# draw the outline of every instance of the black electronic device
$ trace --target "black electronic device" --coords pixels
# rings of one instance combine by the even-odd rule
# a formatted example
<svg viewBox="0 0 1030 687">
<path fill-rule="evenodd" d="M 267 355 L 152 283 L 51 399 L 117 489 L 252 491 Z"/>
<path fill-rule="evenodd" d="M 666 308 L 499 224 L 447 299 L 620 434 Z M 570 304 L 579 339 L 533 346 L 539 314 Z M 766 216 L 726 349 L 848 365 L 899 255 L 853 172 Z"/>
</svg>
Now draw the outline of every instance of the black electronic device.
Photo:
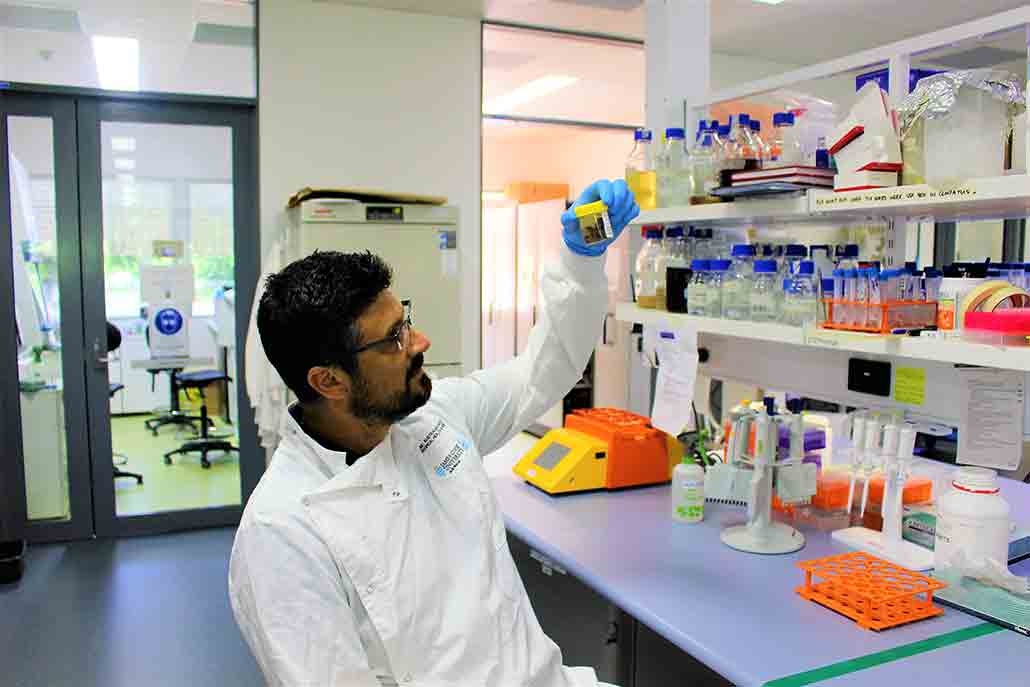
<svg viewBox="0 0 1030 687">
<path fill-rule="evenodd" d="M 888 362 L 851 358 L 848 367 L 848 383 L 847 388 L 851 391 L 884 397 L 889 397 L 891 392 L 892 366 Z"/>
</svg>

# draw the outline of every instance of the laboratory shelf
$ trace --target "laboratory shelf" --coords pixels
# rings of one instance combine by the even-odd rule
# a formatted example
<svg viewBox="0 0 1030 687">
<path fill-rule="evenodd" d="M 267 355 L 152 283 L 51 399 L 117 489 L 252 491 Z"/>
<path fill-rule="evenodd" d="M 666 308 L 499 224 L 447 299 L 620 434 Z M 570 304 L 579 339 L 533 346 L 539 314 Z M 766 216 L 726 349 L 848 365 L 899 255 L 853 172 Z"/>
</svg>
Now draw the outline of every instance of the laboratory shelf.
<svg viewBox="0 0 1030 687">
<path fill-rule="evenodd" d="M 854 332 L 826 330 L 815 327 L 794 327 L 776 323 L 760 323 L 694 316 L 642 308 L 632 303 L 619 303 L 615 314 L 618 320 L 653 325 L 664 323 L 671 325 L 688 324 L 695 327 L 699 333 L 743 339 L 866 354 L 1025 371 L 1030 372 L 1030 347 L 999 346 L 969 342 L 958 339 L 934 339 L 922 337 L 873 335 Z"/>
<path fill-rule="evenodd" d="M 951 221 L 1020 218 L 1030 217 L 1030 177 L 1022 173 L 998 177 L 973 179 L 946 186 L 916 185 L 838 193 L 820 190 L 810 192 L 808 198 L 812 215 L 828 219 L 882 217 L 913 221 L 929 218 L 939 221 Z"/>
<path fill-rule="evenodd" d="M 804 196 L 794 196 L 787 198 L 775 198 L 743 200 L 727 203 L 717 203 L 682 206 L 642 211 L 632 223 L 636 225 L 683 223 L 710 226 L 739 226 L 743 224 L 769 224 L 781 221 L 796 221 L 804 219 L 808 212 L 808 199 Z"/>
<path fill-rule="evenodd" d="M 674 207 L 640 212 L 633 225 L 683 223 L 701 226 L 739 226 L 743 224 L 767 224 L 816 221 L 831 222 L 877 219 L 957 221 L 1017 218 L 1030 217 L 1030 176 L 1022 174 L 969 180 L 945 186 L 915 185 L 838 193 L 827 190 L 811 190 L 804 196 L 800 196 Z"/>
</svg>

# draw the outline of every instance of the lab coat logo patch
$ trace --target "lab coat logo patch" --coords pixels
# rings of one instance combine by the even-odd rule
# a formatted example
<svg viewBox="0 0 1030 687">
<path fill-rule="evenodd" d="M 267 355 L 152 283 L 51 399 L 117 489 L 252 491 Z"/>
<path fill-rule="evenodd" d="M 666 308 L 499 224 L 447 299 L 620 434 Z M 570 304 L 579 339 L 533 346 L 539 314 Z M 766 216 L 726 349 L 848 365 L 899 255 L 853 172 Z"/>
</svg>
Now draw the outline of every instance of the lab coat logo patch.
<svg viewBox="0 0 1030 687">
<path fill-rule="evenodd" d="M 447 477 L 453 474 L 461 464 L 464 457 L 471 446 L 469 441 L 449 428 L 441 419 L 420 442 L 419 447 L 420 453 L 427 454 L 443 455 L 432 471 L 439 477 Z M 453 436 L 453 444 L 451 440 Z"/>
</svg>

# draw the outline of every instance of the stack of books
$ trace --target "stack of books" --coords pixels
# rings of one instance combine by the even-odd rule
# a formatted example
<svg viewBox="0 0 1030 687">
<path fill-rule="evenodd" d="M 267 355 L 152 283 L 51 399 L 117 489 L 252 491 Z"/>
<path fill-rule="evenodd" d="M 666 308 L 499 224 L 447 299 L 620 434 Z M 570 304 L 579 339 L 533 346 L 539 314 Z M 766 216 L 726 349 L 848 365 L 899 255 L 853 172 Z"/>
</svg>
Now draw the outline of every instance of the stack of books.
<svg viewBox="0 0 1030 687">
<path fill-rule="evenodd" d="M 800 188 L 833 188 L 834 182 L 834 173 L 832 169 L 797 165 L 767 167 L 759 170 L 749 170 L 732 173 L 732 188 L 748 187 L 775 182 L 786 184 L 792 184 Z"/>
</svg>

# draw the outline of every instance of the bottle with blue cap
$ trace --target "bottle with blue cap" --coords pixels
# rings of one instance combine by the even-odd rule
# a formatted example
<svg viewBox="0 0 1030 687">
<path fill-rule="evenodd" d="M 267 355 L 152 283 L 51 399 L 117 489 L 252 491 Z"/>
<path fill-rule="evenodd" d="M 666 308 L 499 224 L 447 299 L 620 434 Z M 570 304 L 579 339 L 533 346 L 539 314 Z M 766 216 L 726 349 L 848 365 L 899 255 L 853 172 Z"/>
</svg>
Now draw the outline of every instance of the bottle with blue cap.
<svg viewBox="0 0 1030 687">
<path fill-rule="evenodd" d="M 770 148 L 761 134 L 761 122 L 753 118 L 750 122 L 750 127 L 752 138 L 754 142 L 756 155 L 760 165 L 770 158 Z"/>
<path fill-rule="evenodd" d="M 657 307 L 658 269 L 658 264 L 662 251 L 662 229 L 660 225 L 646 225 L 644 229 L 645 237 L 644 244 L 637 256 L 634 283 L 637 303 L 640 307 L 653 309 Z"/>
<path fill-rule="evenodd" d="M 725 259 L 710 260 L 707 284 L 706 317 L 722 317 L 724 313 L 724 283 L 732 261 Z"/>
<path fill-rule="evenodd" d="M 691 264 L 692 276 L 687 291 L 687 303 L 688 315 L 706 316 L 707 312 L 708 292 L 708 272 L 710 265 L 708 259 L 694 259 Z"/>
<path fill-rule="evenodd" d="M 795 115 L 790 112 L 782 112 L 773 114 L 773 122 L 774 132 L 770 146 L 772 158 L 781 166 L 799 165 L 804 163 L 804 157 L 795 126 Z"/>
<path fill-rule="evenodd" d="M 666 143 L 657 171 L 657 197 L 658 207 L 664 208 L 689 205 L 692 194 L 692 179 L 691 158 L 686 146 L 684 129 L 672 127 L 666 129 Z"/>
<path fill-rule="evenodd" d="M 750 114 L 742 113 L 730 118 L 731 129 L 730 134 L 732 159 L 737 169 L 758 169 L 758 153 L 752 132 Z"/>
<path fill-rule="evenodd" d="M 798 244 L 788 244 L 784 250 L 784 257 L 782 265 L 782 277 L 788 278 L 795 274 L 801 261 L 808 257 L 808 250 L 804 245 Z"/>
<path fill-rule="evenodd" d="M 756 246 L 748 244 L 736 244 L 731 250 L 732 264 L 723 281 L 722 299 L 723 303 L 723 316 L 728 319 L 739 320 L 746 320 L 750 318 L 750 296 L 754 271 L 753 266 L 756 253 Z"/>
<path fill-rule="evenodd" d="M 625 178 L 628 186 L 633 193 L 641 210 L 653 210 L 656 206 L 656 177 L 654 161 L 654 151 L 652 145 L 652 132 L 648 129 L 637 129 L 634 133 L 634 146 L 626 162 Z"/>
<path fill-rule="evenodd" d="M 671 267 L 684 268 L 688 267 L 683 225 L 670 225 L 665 228 L 665 237 L 662 244 L 662 249 L 656 260 L 657 281 L 656 294 L 656 308 L 668 310 L 667 294 L 668 274 L 667 270 Z"/>
<path fill-rule="evenodd" d="M 780 296 L 782 292 L 782 282 L 777 273 L 777 264 L 775 260 L 763 260 L 755 260 L 754 267 L 754 275 L 750 297 L 750 320 L 757 322 L 774 322 L 780 320 Z"/>
<path fill-rule="evenodd" d="M 698 141 L 691 152 L 692 186 L 692 195 L 690 201 L 693 205 L 711 202 L 716 199 L 709 194 L 718 186 L 718 162 L 713 129 L 706 121 L 702 120 L 704 127 L 699 130 Z"/>
<path fill-rule="evenodd" d="M 784 296 L 783 321 L 787 324 L 795 326 L 804 326 L 814 324 L 818 318 L 818 295 L 814 275 L 815 271 L 813 262 L 808 260 L 798 262 L 797 271 L 788 278 Z"/>
<path fill-rule="evenodd" d="M 857 269 L 859 266 L 859 258 L 860 250 L 858 244 L 848 244 L 842 247 L 838 245 L 837 266 L 844 269 Z"/>
</svg>

